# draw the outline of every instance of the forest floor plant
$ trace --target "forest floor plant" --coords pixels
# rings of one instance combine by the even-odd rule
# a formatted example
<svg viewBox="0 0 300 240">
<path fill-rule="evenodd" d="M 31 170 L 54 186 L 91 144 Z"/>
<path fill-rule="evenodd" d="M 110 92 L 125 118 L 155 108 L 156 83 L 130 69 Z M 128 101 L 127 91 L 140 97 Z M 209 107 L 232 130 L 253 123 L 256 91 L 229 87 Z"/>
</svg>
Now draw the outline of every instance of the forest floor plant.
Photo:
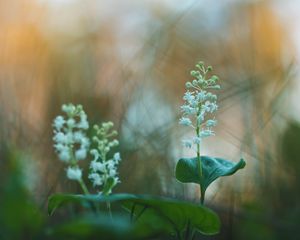
<svg viewBox="0 0 300 240">
<path fill-rule="evenodd" d="M 87 214 L 78 216 L 78 218 L 72 219 L 53 228 L 49 231 L 50 237 L 60 238 L 85 239 L 99 237 L 103 239 L 149 239 L 160 236 L 162 240 L 168 237 L 179 239 L 193 240 L 197 231 L 205 235 L 213 235 L 218 233 L 220 228 L 220 221 L 218 216 L 211 210 L 203 206 L 206 189 L 213 181 L 222 176 L 231 175 L 246 165 L 243 158 L 236 164 L 227 160 L 200 155 L 200 146 L 204 138 L 214 135 L 213 127 L 217 124 L 214 114 L 218 110 L 217 97 L 212 91 L 220 89 L 216 75 L 208 76 L 212 70 L 211 66 L 206 67 L 201 61 L 196 66 L 197 70 L 192 71 L 191 75 L 196 79 L 186 83 L 187 90 L 183 98 L 185 102 L 181 109 L 184 115 L 179 119 L 180 124 L 191 127 L 195 132 L 195 137 L 183 140 L 184 146 L 195 150 L 196 158 L 181 158 L 177 163 L 175 173 L 177 180 L 183 183 L 195 183 L 199 184 L 201 192 L 200 204 L 173 199 L 148 195 L 139 195 L 126 193 L 112 194 L 112 189 L 120 182 L 117 171 L 117 167 L 121 160 L 119 151 L 112 153 L 112 149 L 120 143 L 114 138 L 118 133 L 112 129 L 114 123 L 108 122 L 93 126 L 93 131 L 89 131 L 89 125 L 87 116 L 81 105 L 68 104 L 61 107 L 66 116 L 57 116 L 54 121 L 54 147 L 59 159 L 67 165 L 66 172 L 67 178 L 77 181 L 81 187 L 84 194 L 55 194 L 49 197 L 48 206 L 48 211 L 51 216 L 56 209 L 62 206 L 72 204 L 79 204 L 85 208 Z M 87 178 L 98 190 L 98 194 L 91 194 L 83 179 L 83 171 L 79 166 L 79 161 L 90 159 L 90 166 Z M 123 206 L 127 213 L 119 212 L 112 214 L 110 205 L 114 203 Z M 99 205 L 107 203 L 108 219 L 105 211 L 99 211 Z M 88 214 L 90 210 L 86 207 L 94 205 L 94 215 Z M 92 133 L 92 136 L 88 136 L 88 132 Z"/>
<path fill-rule="evenodd" d="M 205 156 L 200 156 L 200 147 L 203 139 L 215 135 L 213 129 L 217 124 L 214 114 L 218 110 L 217 95 L 212 92 L 220 89 L 219 78 L 215 75 L 208 76 L 212 70 L 212 66 L 205 67 L 203 62 L 196 63 L 196 70 L 191 71 L 191 74 L 195 79 L 186 83 L 186 88 L 187 90 L 182 99 L 186 102 L 181 107 L 183 115 L 178 122 L 182 125 L 190 127 L 195 130 L 195 136 L 191 139 L 186 139 L 182 141 L 185 147 L 194 149 L 197 156 L 194 158 L 183 158 L 179 160 L 176 166 L 176 178 L 183 183 L 195 183 L 200 185 L 201 199 L 200 197 L 201 204 L 204 204 L 205 194 L 207 188 L 213 181 L 222 176 L 226 176 L 234 174 L 238 170 L 245 167 L 245 162 L 242 158 L 237 164 L 221 158 L 216 158 Z"/>
</svg>

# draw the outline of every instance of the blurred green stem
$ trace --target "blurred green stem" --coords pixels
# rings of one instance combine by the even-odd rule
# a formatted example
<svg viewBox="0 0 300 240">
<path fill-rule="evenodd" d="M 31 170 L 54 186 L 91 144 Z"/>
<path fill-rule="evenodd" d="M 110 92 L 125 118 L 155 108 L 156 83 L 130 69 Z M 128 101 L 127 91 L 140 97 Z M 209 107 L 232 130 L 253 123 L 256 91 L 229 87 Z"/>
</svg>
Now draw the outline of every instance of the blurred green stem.
<svg viewBox="0 0 300 240">
<path fill-rule="evenodd" d="M 86 185 L 82 179 L 81 177 L 78 181 L 85 195 L 89 195 L 90 194 L 86 186 Z"/>
<path fill-rule="evenodd" d="M 200 143 L 197 143 L 197 155 L 199 171 L 200 179 L 202 179 L 202 174 L 203 176 L 202 170 L 202 166 L 200 152 Z M 198 119 L 200 114 L 201 114 L 201 105 L 200 103 L 199 109 L 197 115 L 197 120 L 196 118 L 197 123 L 196 132 L 197 137 L 200 139 L 200 127 L 201 125 Z M 205 203 L 204 202 L 204 194 L 202 190 L 200 183 L 199 185 L 201 194 L 200 199 L 201 204 Z"/>
<path fill-rule="evenodd" d="M 200 184 L 200 190 L 201 194 L 200 201 L 201 199 L 201 204 L 204 205 L 205 193 L 202 189 Z"/>
<path fill-rule="evenodd" d="M 108 210 L 111 220 L 113 220 L 113 218 L 111 208 L 110 202 L 107 202 L 107 206 Z"/>
<path fill-rule="evenodd" d="M 198 119 L 201 113 L 201 103 L 199 106 L 199 109 L 197 113 L 197 117 L 196 122 L 197 120 L 196 134 L 199 139 L 200 139 L 200 128 L 201 124 L 199 120 Z M 200 143 L 197 143 L 197 156 L 199 168 L 200 179 L 202 176 L 202 168 L 201 164 L 200 149 Z"/>
</svg>

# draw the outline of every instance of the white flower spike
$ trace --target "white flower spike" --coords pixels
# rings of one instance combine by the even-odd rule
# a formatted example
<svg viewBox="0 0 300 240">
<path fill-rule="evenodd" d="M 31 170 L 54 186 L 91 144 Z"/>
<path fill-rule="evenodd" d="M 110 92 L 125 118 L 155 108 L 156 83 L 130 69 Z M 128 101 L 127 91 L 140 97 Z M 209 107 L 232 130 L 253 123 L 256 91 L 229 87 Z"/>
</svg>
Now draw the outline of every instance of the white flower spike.
<svg viewBox="0 0 300 240">
<path fill-rule="evenodd" d="M 210 90 L 220 89 L 220 85 L 217 84 L 218 80 L 218 77 L 214 75 L 207 79 L 208 73 L 212 71 L 212 66 L 205 67 L 203 62 L 199 62 L 196 66 L 197 70 L 191 71 L 191 75 L 195 78 L 192 82 L 187 82 L 186 85 L 187 90 L 182 99 L 186 102 L 181 106 L 181 111 L 183 112 L 183 116 L 179 119 L 179 124 L 186 126 L 190 126 L 194 128 L 196 132 L 195 138 L 183 140 L 183 145 L 188 148 L 192 148 L 194 144 L 197 146 L 197 155 L 200 156 L 200 147 L 201 139 L 204 138 L 215 135 L 212 128 L 216 126 L 217 122 L 214 118 L 213 114 L 218 110 L 217 99 L 216 95 L 209 91 Z"/>
<path fill-rule="evenodd" d="M 54 143 L 54 147 L 59 159 L 69 165 L 68 166 L 66 173 L 68 179 L 78 181 L 82 187 L 85 193 L 88 193 L 87 189 L 82 179 L 82 170 L 78 166 L 78 161 L 86 159 L 90 144 L 90 139 L 86 136 L 86 132 L 88 129 L 88 124 L 87 117 L 81 105 L 74 106 L 73 104 L 65 104 L 62 106 L 62 110 L 66 115 L 66 117 L 62 116 L 57 116 L 54 120 L 53 124 L 54 130 L 54 135 L 53 139 Z"/>
<path fill-rule="evenodd" d="M 78 160 L 83 160 L 87 157 L 87 153 L 89 149 L 90 142 L 86 134 L 88 124 L 86 115 L 81 105 L 74 106 L 73 104 L 64 104 L 62 107 L 62 111 L 66 113 L 67 117 L 66 119 L 62 116 L 57 116 L 54 120 L 53 124 L 54 130 L 54 135 L 53 139 L 55 143 L 54 146 L 60 160 L 69 164 L 76 165 Z M 76 120 L 77 118 L 81 119 L 78 123 Z M 82 118 L 84 118 L 84 124 L 82 124 Z"/>
<path fill-rule="evenodd" d="M 118 146 L 119 144 L 118 140 L 115 139 L 111 140 L 109 139 L 117 135 L 117 131 L 110 131 L 114 124 L 111 122 L 106 122 L 101 125 L 101 128 L 97 125 L 94 126 L 95 134 L 93 140 L 96 144 L 97 147 L 91 150 L 90 153 L 94 158 L 90 165 L 90 173 L 88 177 L 92 182 L 94 187 L 102 187 L 102 189 L 106 189 L 106 193 L 102 191 L 102 194 L 107 195 L 111 193 L 113 188 L 116 184 L 120 182 L 118 177 L 117 168 L 118 165 L 121 160 L 120 153 L 118 152 L 114 153 L 112 159 L 107 158 L 110 156 L 111 148 Z"/>
</svg>

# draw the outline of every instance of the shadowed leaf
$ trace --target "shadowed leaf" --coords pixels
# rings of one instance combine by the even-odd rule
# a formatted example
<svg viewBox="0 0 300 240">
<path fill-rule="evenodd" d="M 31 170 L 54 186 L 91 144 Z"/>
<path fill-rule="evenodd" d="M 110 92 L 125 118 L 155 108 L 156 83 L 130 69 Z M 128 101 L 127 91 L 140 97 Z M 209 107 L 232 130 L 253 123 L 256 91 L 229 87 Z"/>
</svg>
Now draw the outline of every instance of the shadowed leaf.
<svg viewBox="0 0 300 240">
<path fill-rule="evenodd" d="M 185 228 L 188 223 L 197 230 L 208 235 L 219 233 L 220 221 L 217 215 L 212 210 L 200 205 L 168 198 L 157 197 L 144 195 L 122 194 L 114 194 L 109 196 L 93 195 L 79 195 L 57 194 L 49 197 L 48 210 L 49 214 L 51 214 L 58 208 L 64 205 L 73 203 L 82 204 L 89 202 L 99 203 L 110 202 L 118 202 L 124 206 L 127 209 L 132 212 L 131 216 L 135 216 L 135 222 L 147 222 L 147 219 L 156 219 L 155 223 L 159 221 L 161 230 L 168 233 L 175 233 L 180 234 Z"/>
</svg>

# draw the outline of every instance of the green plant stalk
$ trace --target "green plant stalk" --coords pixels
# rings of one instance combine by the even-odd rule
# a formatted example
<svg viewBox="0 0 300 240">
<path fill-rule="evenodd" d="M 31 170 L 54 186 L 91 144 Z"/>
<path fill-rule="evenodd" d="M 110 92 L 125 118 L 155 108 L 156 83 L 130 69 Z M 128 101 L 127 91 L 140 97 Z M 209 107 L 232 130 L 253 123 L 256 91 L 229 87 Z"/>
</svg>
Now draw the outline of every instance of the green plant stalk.
<svg viewBox="0 0 300 240">
<path fill-rule="evenodd" d="M 90 193 L 83 179 L 82 178 L 78 180 L 78 182 L 82 189 L 85 195 L 90 195 Z M 99 211 L 99 207 L 96 203 L 94 204 L 92 203 L 93 206 L 95 210 L 95 213 L 98 213 Z"/>
<path fill-rule="evenodd" d="M 200 185 L 200 190 L 201 194 L 200 199 L 201 204 L 204 205 L 205 193 L 205 191 L 203 191 Z"/>
<path fill-rule="evenodd" d="M 85 183 L 82 178 L 78 180 L 78 182 L 80 185 L 85 195 L 89 195 L 90 194 Z"/>
<path fill-rule="evenodd" d="M 201 112 L 201 104 L 199 104 L 199 110 L 198 108 L 196 123 L 197 123 L 196 132 L 197 137 L 200 138 L 200 127 L 201 125 L 199 121 L 198 123 L 198 117 L 200 116 Z M 202 167 L 200 153 L 200 143 L 198 143 L 197 146 L 197 156 L 199 167 L 199 172 L 201 178 L 202 176 Z"/>
<path fill-rule="evenodd" d="M 200 143 L 198 143 L 197 146 L 197 155 L 199 171 L 200 179 L 202 178 L 203 174 L 202 169 L 202 165 L 200 153 Z M 200 115 L 201 105 L 200 103 L 199 109 L 197 115 L 197 121 L 196 134 L 199 139 L 200 137 L 200 128 L 201 124 L 198 121 L 198 116 Z M 200 201 L 203 206 L 204 200 L 204 194 L 202 190 L 201 186 L 199 183 L 200 193 L 201 193 L 200 200 Z"/>
<path fill-rule="evenodd" d="M 202 166 L 200 154 L 200 144 L 197 144 L 197 155 L 199 170 L 200 177 L 202 177 L 203 173 L 202 172 Z M 197 137 L 200 137 L 200 132 L 199 134 L 200 130 L 200 128 L 198 125 L 196 129 Z"/>
<path fill-rule="evenodd" d="M 110 202 L 105 203 L 107 204 L 107 206 L 111 220 L 113 221 L 113 218 L 111 208 Z"/>
<path fill-rule="evenodd" d="M 110 205 L 110 202 L 106 202 L 107 207 L 109 214 L 111 218 L 112 221 L 113 219 Z M 105 170 L 104 180 L 105 178 L 104 182 L 104 186 L 106 186 L 107 182 L 107 173 Z M 102 153 L 103 162 L 107 161 L 106 160 L 106 154 L 107 153 L 103 152 Z M 107 195 L 109 194 L 104 194 Z"/>
</svg>

